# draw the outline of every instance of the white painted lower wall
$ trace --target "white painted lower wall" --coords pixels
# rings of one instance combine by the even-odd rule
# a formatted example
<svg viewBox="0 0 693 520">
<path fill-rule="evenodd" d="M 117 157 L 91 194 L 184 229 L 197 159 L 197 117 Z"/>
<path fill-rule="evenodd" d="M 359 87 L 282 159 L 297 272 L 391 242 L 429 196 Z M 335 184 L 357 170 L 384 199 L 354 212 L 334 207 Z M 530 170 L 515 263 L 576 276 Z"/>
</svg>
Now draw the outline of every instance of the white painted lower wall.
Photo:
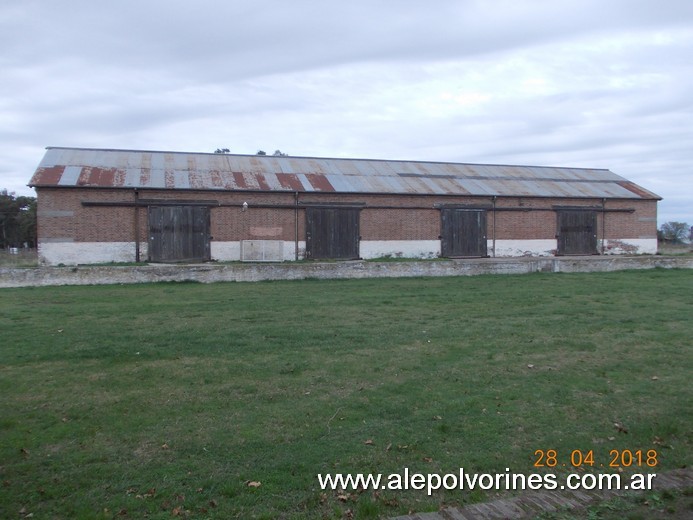
<svg viewBox="0 0 693 520">
<path fill-rule="evenodd" d="M 212 260 L 219 261 L 240 261 L 242 257 L 241 252 L 241 241 L 225 241 L 227 242 L 212 241 L 210 245 L 210 252 Z M 283 241 L 281 249 L 282 259 L 272 261 L 292 261 L 296 259 L 296 241 Z M 298 241 L 299 260 L 305 258 L 305 241 Z M 262 241 L 253 240 L 256 243 Z"/>
<path fill-rule="evenodd" d="M 378 241 L 370 241 L 362 240 L 360 243 L 360 257 L 366 259 L 387 257 L 398 258 L 434 258 L 440 256 L 440 240 L 416 240 L 408 241 L 404 240 Z"/>
<path fill-rule="evenodd" d="M 134 262 L 136 258 L 135 242 L 82 242 L 60 241 L 39 241 L 38 250 L 39 263 L 43 265 L 66 265 L 89 264 L 119 262 Z M 140 260 L 146 260 L 148 248 L 146 242 L 140 242 Z"/>
<path fill-rule="evenodd" d="M 241 248 L 241 261 L 279 262 L 283 261 L 283 240 L 243 240 L 240 242 Z"/>
<path fill-rule="evenodd" d="M 136 257 L 134 242 L 94 242 L 40 241 L 38 247 L 39 262 L 43 265 L 69 265 L 120 262 L 134 262 Z M 360 244 L 360 257 L 366 259 L 386 257 L 399 258 L 434 258 L 440 255 L 440 240 L 411 240 L 374 241 L 362 240 Z M 495 240 L 495 257 L 555 256 L 556 240 Z M 641 239 L 609 239 L 604 242 L 604 255 L 626 254 L 657 254 L 657 238 L 643 238 Z M 213 240 L 210 245 L 212 261 L 241 261 L 241 241 L 218 242 Z M 282 261 L 292 261 L 296 259 L 296 243 L 292 241 L 282 241 L 281 248 Z M 298 260 L 305 258 L 306 241 L 298 241 Z M 147 261 L 147 242 L 140 242 L 140 257 L 142 261 Z M 487 244 L 489 256 L 494 256 L 493 241 L 489 240 Z"/>
<path fill-rule="evenodd" d="M 630 238 L 628 239 L 606 239 L 604 245 L 604 254 L 608 255 L 619 254 L 656 254 L 658 249 L 657 238 L 644 238 L 636 239 Z"/>
<path fill-rule="evenodd" d="M 284 261 L 291 261 L 296 260 L 296 245 L 297 245 L 295 241 L 284 241 Z M 298 259 L 301 260 L 305 258 L 306 245 L 306 241 L 298 241 Z"/>
<path fill-rule="evenodd" d="M 553 256 L 556 254 L 557 242 L 555 239 L 547 239 L 543 240 L 496 240 L 496 246 L 495 257 L 546 256 Z M 619 254 L 657 254 L 657 238 L 652 238 L 638 239 L 630 238 L 628 239 L 608 239 L 604 241 L 604 254 L 608 255 Z M 493 242 L 488 240 L 488 251 L 490 256 L 493 256 Z M 602 249 L 600 239 L 598 247 L 598 250 L 601 254 Z"/>
<path fill-rule="evenodd" d="M 538 239 L 534 240 L 495 240 L 495 257 L 512 257 L 535 256 L 552 256 L 556 254 L 557 241 L 554 239 Z M 487 249 L 489 256 L 494 256 L 493 245 L 493 240 L 488 240 L 487 245 Z"/>
<path fill-rule="evenodd" d="M 212 260 L 221 261 L 240 261 L 241 255 L 240 241 L 227 241 L 225 242 L 215 241 L 210 242 L 210 254 Z"/>
</svg>

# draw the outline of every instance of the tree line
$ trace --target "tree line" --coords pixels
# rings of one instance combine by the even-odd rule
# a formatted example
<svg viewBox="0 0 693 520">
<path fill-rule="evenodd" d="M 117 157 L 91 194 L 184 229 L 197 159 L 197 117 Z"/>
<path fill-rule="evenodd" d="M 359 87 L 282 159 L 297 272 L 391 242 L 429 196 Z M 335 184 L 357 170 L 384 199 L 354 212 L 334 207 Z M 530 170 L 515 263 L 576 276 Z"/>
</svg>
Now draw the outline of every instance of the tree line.
<svg viewBox="0 0 693 520">
<path fill-rule="evenodd" d="M 226 154 L 230 153 L 230 148 L 218 148 L 213 152 L 216 154 Z M 288 153 L 285 153 L 278 149 L 271 155 L 285 157 L 289 155 Z M 259 149 L 256 154 L 260 156 L 268 156 L 267 152 L 261 149 Z"/>
<path fill-rule="evenodd" d="M 0 191 L 0 248 L 4 249 L 9 248 L 22 248 L 27 247 L 32 248 L 36 247 L 37 239 L 36 197 L 18 196 L 6 189 Z"/>
</svg>

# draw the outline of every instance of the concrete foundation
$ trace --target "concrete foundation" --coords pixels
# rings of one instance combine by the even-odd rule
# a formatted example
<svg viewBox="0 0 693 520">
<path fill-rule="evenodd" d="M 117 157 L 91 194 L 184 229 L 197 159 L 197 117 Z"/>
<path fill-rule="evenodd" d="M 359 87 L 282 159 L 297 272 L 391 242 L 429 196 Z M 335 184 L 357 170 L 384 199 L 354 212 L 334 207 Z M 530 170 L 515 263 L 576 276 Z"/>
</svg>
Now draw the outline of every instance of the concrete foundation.
<svg viewBox="0 0 693 520">
<path fill-rule="evenodd" d="M 156 264 L 140 266 L 88 266 L 21 268 L 0 268 L 0 287 L 118 284 L 178 281 L 194 281 L 203 283 L 226 282 L 249 282 L 269 280 L 334 279 L 389 277 L 456 276 L 467 276 L 487 274 L 523 274 L 535 272 L 602 272 L 635 269 L 674 268 L 693 268 L 693 256 L 677 257 L 655 256 L 591 256 L 587 257 L 542 257 L 501 259 L 497 258 L 426 261 L 403 261 L 369 262 L 365 261 L 331 262 L 214 264 L 172 265 Z"/>
</svg>

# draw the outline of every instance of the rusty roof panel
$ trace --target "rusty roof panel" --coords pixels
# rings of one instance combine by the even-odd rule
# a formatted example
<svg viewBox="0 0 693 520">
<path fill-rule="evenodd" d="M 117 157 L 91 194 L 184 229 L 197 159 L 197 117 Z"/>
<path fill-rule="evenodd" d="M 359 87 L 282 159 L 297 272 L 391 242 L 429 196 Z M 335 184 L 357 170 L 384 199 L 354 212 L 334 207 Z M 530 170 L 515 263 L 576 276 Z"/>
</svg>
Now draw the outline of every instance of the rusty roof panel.
<svg viewBox="0 0 693 520">
<path fill-rule="evenodd" d="M 114 168 L 92 167 L 94 168 L 84 167 L 78 179 L 77 184 L 81 186 L 108 187 L 113 186 L 116 182 L 116 176 L 117 170 Z"/>
<path fill-rule="evenodd" d="M 52 186 L 58 185 L 61 179 L 65 169 L 65 166 L 54 166 L 56 165 L 44 166 L 42 162 L 37 169 L 31 181 L 41 185 Z"/>
<path fill-rule="evenodd" d="M 264 191 L 270 191 L 270 187 L 268 183 L 267 182 L 266 177 L 262 174 L 256 174 L 255 177 L 261 190 Z"/>
<path fill-rule="evenodd" d="M 619 186 L 629 191 L 634 193 L 642 198 L 650 198 L 657 197 L 653 193 L 629 181 L 619 180 L 617 183 Z"/>
<path fill-rule="evenodd" d="M 258 191 L 421 194 L 472 195 L 659 199 L 656 195 L 608 170 L 600 169 L 428 162 L 243 155 L 69 148 L 48 148 L 29 185 L 38 187 L 64 186 Z"/>
<path fill-rule="evenodd" d="M 190 176 L 187 171 L 181 170 L 173 170 L 173 187 L 177 189 L 188 189 L 191 187 Z"/>
<path fill-rule="evenodd" d="M 315 191 L 308 179 L 304 173 L 300 173 L 296 175 L 301 183 L 302 189 L 301 191 L 311 192 Z"/>
<path fill-rule="evenodd" d="M 204 189 L 208 186 L 213 186 L 212 172 L 210 170 L 205 172 L 191 172 L 188 177 L 189 184 L 192 189 Z"/>
<path fill-rule="evenodd" d="M 327 178 L 322 174 L 311 173 L 313 174 L 307 174 L 306 177 L 311 185 L 314 189 L 314 191 L 333 192 L 335 191 Z"/>
<path fill-rule="evenodd" d="M 273 174 L 267 174 L 262 176 L 268 191 L 285 191 L 276 174 L 272 173 Z"/>
<path fill-rule="evenodd" d="M 280 185 L 282 190 L 298 191 L 302 191 L 303 187 L 301 183 L 296 174 L 292 173 L 276 173 L 277 179 Z"/>
</svg>

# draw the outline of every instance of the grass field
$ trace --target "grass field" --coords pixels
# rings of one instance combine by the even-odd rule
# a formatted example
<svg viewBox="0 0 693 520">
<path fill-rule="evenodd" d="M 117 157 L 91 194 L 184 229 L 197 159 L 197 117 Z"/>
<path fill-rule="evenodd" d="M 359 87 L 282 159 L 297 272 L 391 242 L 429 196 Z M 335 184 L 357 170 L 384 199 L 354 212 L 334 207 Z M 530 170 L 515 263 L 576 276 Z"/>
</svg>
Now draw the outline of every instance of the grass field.
<svg viewBox="0 0 693 520">
<path fill-rule="evenodd" d="M 317 475 L 332 472 L 424 473 L 497 472 L 534 473 L 535 450 L 558 450 L 558 474 L 569 473 L 570 452 L 593 450 L 595 465 L 586 471 L 605 471 L 610 450 L 657 450 L 657 472 L 690 464 L 693 424 L 692 352 L 693 272 L 653 270 L 596 274 L 546 274 L 449 278 L 276 282 L 245 284 L 179 284 L 9 289 L 0 289 L 0 518 L 204 518 L 377 518 L 494 498 L 493 492 L 441 491 L 428 496 L 422 491 L 343 492 L 319 490 Z M 623 472 L 652 470 L 633 466 Z"/>
</svg>

